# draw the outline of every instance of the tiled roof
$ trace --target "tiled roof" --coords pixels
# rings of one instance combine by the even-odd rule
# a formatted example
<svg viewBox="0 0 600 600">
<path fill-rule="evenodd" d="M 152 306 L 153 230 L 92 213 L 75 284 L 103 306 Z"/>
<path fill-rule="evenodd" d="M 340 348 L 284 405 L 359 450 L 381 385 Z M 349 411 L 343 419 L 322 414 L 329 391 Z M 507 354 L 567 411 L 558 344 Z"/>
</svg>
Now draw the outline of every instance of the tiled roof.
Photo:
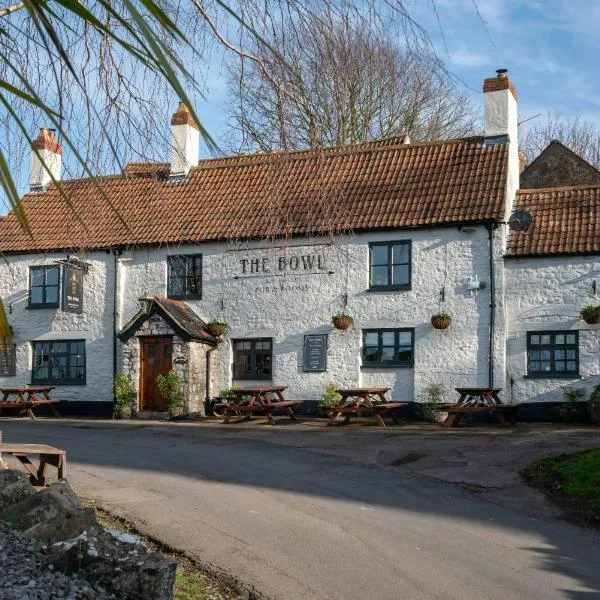
<svg viewBox="0 0 600 600">
<path fill-rule="evenodd" d="M 538 255 L 553 255 L 583 253 L 600 253 L 600 186 L 558 188 L 519 190 L 515 209 L 529 212 L 533 218 L 532 224 L 527 231 L 513 232 L 510 238 L 508 255 L 512 257 Z"/>
<path fill-rule="evenodd" d="M 398 227 L 423 226 L 503 218 L 504 209 L 508 144 L 484 145 L 482 137 L 407 145 L 398 138 L 339 148 L 289 153 L 256 154 L 200 161 L 184 181 L 168 181 L 166 163 L 128 165 L 123 175 L 66 181 L 61 184 L 75 209 L 73 214 L 53 185 L 44 193 L 27 194 L 23 201 L 33 237 L 23 232 L 12 213 L 0 225 L 0 251 L 16 251 L 105 247 L 129 245 L 190 242 L 234 238 L 262 238 Z"/>
</svg>

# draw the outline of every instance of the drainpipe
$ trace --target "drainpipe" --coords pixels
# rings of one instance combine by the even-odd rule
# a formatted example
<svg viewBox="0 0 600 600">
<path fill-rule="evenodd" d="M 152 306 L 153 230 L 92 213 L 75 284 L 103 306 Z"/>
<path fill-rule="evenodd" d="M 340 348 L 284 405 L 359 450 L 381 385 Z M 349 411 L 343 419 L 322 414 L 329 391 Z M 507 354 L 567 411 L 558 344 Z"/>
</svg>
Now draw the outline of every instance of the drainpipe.
<svg viewBox="0 0 600 600">
<path fill-rule="evenodd" d="M 113 404 L 116 404 L 116 398 L 114 386 L 114 380 L 117 374 L 117 320 L 118 312 L 117 314 L 118 292 L 118 258 L 121 254 L 121 250 L 115 249 L 113 252 L 114 263 L 113 261 L 113 274 L 114 278 L 113 293 L 113 346 L 112 351 L 113 357 Z"/>
<path fill-rule="evenodd" d="M 490 297 L 489 344 L 488 377 L 488 387 L 493 389 L 494 381 L 494 344 L 495 324 L 496 310 L 495 287 L 495 278 L 493 258 L 493 252 L 494 248 L 493 241 L 494 237 L 493 233 L 494 227 L 493 223 L 485 226 L 488 230 L 489 250 L 489 267 L 490 289 Z"/>
<path fill-rule="evenodd" d="M 211 355 L 217 347 L 212 346 L 206 352 L 206 369 L 205 392 L 205 416 L 208 416 L 208 410 L 211 397 L 210 390 L 210 379 L 211 359 Z"/>
</svg>

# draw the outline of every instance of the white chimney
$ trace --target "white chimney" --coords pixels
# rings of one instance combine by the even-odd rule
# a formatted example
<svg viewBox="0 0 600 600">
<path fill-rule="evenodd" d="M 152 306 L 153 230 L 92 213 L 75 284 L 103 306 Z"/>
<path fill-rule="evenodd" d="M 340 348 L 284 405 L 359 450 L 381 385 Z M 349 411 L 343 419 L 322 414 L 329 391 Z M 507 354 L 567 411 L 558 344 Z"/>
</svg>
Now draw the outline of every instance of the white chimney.
<svg viewBox="0 0 600 600">
<path fill-rule="evenodd" d="M 38 155 L 33 149 L 31 153 L 30 176 L 30 191 L 43 191 L 53 181 L 48 171 L 50 171 L 55 180 L 60 180 L 61 174 L 62 152 L 62 147 L 59 143 L 52 129 L 41 128 L 37 139 L 33 141 L 33 146 L 38 151 Z"/>
<path fill-rule="evenodd" d="M 171 177 L 184 177 L 189 173 L 190 169 L 198 163 L 199 155 L 199 128 L 187 106 L 181 101 L 178 108 L 171 118 L 172 134 L 172 149 L 170 173 Z"/>
<path fill-rule="evenodd" d="M 519 186 L 519 177 L 520 171 L 518 143 L 517 92 L 505 69 L 498 69 L 496 77 L 488 78 L 484 80 L 483 90 L 484 94 L 484 133 L 486 145 L 509 142 L 508 157 L 508 174 L 506 208 L 507 217 L 511 212 L 516 192 Z"/>
</svg>

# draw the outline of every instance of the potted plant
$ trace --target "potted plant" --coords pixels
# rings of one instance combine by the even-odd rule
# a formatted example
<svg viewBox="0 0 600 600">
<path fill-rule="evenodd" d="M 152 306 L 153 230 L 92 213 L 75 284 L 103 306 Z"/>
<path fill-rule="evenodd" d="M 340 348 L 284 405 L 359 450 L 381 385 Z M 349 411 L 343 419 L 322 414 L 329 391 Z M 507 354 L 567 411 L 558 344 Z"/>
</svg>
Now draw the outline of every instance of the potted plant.
<svg viewBox="0 0 600 600">
<path fill-rule="evenodd" d="M 586 305 L 580 312 L 582 319 L 588 324 L 596 324 L 600 323 L 600 306 Z"/>
<path fill-rule="evenodd" d="M 134 393 L 133 383 L 130 377 L 124 374 L 116 374 L 113 383 L 115 400 L 113 408 L 113 418 L 118 419 L 130 419 L 132 415 L 132 406 L 131 406 Z"/>
<path fill-rule="evenodd" d="M 158 375 L 156 381 L 159 391 L 162 396 L 167 403 L 167 411 L 170 418 L 172 418 L 181 412 L 180 410 L 183 405 L 184 395 L 182 389 L 182 381 L 173 369 L 166 375 Z"/>
<path fill-rule="evenodd" d="M 334 384 L 326 385 L 325 391 L 318 402 L 318 404 L 320 411 L 319 411 L 322 416 L 327 416 L 327 408 L 339 404 L 341 400 L 341 395 L 337 393 Z"/>
<path fill-rule="evenodd" d="M 422 406 L 423 418 L 428 421 L 439 422 L 437 423 L 444 422 L 448 414 L 440 409 L 446 392 L 446 391 L 442 383 L 430 383 L 425 389 L 427 400 Z"/>
<path fill-rule="evenodd" d="M 578 400 L 584 396 L 584 390 L 580 389 L 570 389 L 564 391 L 565 402 L 559 407 L 559 415 L 562 421 L 575 422 L 585 420 L 586 411 L 584 403 Z"/>
<path fill-rule="evenodd" d="M 352 316 L 349 315 L 343 312 L 339 312 L 332 316 L 332 322 L 335 328 L 341 330 L 345 330 L 349 328 L 354 322 Z"/>
<path fill-rule="evenodd" d="M 445 329 L 449 327 L 452 321 L 452 317 L 448 313 L 444 312 L 438 312 L 431 317 L 431 323 L 434 328 L 439 329 Z"/>
<path fill-rule="evenodd" d="M 227 323 L 213 319 L 207 323 L 205 328 L 208 333 L 215 337 L 219 337 L 224 335 L 228 331 L 228 327 Z"/>
</svg>

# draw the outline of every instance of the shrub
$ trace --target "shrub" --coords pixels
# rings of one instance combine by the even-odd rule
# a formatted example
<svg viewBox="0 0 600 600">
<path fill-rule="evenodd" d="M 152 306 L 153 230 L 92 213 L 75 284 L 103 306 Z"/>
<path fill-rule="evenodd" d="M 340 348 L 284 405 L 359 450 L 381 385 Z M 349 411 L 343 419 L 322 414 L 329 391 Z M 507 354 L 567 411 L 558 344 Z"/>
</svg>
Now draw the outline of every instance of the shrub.
<svg viewBox="0 0 600 600">
<path fill-rule="evenodd" d="M 600 385 L 597 385 L 592 392 L 588 401 L 588 411 L 591 422 L 596 424 L 600 424 Z"/>
<path fill-rule="evenodd" d="M 134 391 L 133 383 L 129 375 L 121 374 L 115 375 L 113 384 L 114 388 L 115 402 L 113 409 L 113 418 L 118 418 L 121 416 L 123 409 L 131 408 L 131 402 Z"/>
<path fill-rule="evenodd" d="M 439 421 L 441 412 L 440 407 L 443 402 L 446 391 L 442 383 L 430 383 L 425 389 L 427 400 L 422 406 L 423 416 L 426 420 Z"/>
<path fill-rule="evenodd" d="M 338 404 L 341 400 L 341 396 L 337 393 L 334 385 L 331 384 L 326 386 L 325 390 L 319 401 L 319 406 L 325 407 L 332 406 Z"/>
<path fill-rule="evenodd" d="M 182 407 L 184 396 L 182 389 L 182 381 L 173 369 L 166 375 L 160 375 L 155 379 L 160 393 L 167 402 L 167 411 L 170 417 L 174 416 L 178 408 Z"/>
</svg>

